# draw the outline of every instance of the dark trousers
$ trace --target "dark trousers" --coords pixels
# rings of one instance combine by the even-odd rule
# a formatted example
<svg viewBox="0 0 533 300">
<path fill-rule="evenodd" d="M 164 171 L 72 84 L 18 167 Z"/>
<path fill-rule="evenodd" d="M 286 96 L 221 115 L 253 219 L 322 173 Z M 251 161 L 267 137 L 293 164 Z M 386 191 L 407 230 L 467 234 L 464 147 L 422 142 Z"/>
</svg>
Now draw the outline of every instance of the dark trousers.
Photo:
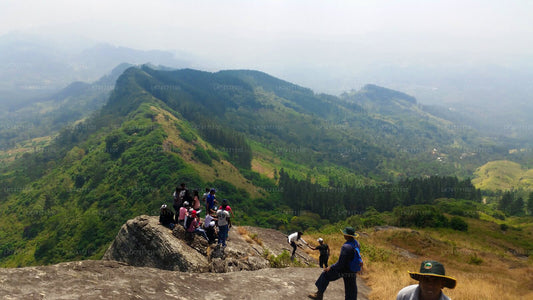
<svg viewBox="0 0 533 300">
<path fill-rule="evenodd" d="M 290 245 L 292 246 L 293 250 L 291 256 L 292 257 L 294 257 L 296 249 L 297 249 L 297 245 L 293 240 Z"/>
<path fill-rule="evenodd" d="M 330 281 L 334 281 L 342 277 L 344 281 L 345 293 L 345 300 L 357 300 L 357 294 L 356 273 L 350 272 L 340 273 L 330 269 L 328 272 L 324 272 L 323 271 L 315 283 L 319 293 L 324 293 L 328 286 Z"/>
<path fill-rule="evenodd" d="M 328 266 L 328 262 L 329 256 L 327 255 L 320 255 L 319 258 L 319 264 L 320 268 L 325 268 L 323 267 L 327 268 Z"/>
</svg>

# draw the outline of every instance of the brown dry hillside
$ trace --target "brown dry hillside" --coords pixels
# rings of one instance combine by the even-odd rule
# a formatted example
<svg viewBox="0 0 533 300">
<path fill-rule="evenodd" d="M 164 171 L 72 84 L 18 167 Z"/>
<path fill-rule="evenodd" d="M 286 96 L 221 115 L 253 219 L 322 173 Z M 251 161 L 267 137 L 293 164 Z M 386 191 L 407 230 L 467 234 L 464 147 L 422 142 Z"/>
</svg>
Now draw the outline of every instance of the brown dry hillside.
<svg viewBox="0 0 533 300">
<path fill-rule="evenodd" d="M 408 271 L 418 271 L 422 261 L 430 259 L 442 262 L 445 266 L 447 275 L 457 278 L 457 286 L 454 290 L 444 289 L 444 293 L 453 299 L 472 300 L 533 299 L 533 260 L 530 251 L 516 246 L 516 239 L 533 238 L 532 227 L 500 232 L 499 227 L 492 223 L 480 220 L 469 220 L 469 232 L 460 232 L 447 229 L 412 229 L 389 227 L 378 227 L 364 230 L 358 239 L 362 246 L 362 255 L 365 261 L 365 269 L 362 276 L 371 289 L 369 300 L 394 299 L 401 288 L 417 282 L 409 277 Z M 337 255 L 343 240 L 342 234 L 323 235 L 314 233 L 303 237 L 312 240 L 321 237 L 330 245 L 333 255 Z"/>
</svg>

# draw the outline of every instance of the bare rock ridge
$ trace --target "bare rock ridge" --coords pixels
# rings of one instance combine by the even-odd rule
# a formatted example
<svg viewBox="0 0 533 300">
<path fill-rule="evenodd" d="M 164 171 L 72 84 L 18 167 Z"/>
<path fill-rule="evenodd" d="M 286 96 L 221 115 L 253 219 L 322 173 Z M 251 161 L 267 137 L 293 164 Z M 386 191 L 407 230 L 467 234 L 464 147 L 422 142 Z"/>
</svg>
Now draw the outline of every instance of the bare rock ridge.
<svg viewBox="0 0 533 300">
<path fill-rule="evenodd" d="M 135 267 L 114 261 L 94 260 L 61 263 L 56 265 L 6 269 L 0 268 L 0 299 L 18 299 L 22 300 L 35 299 L 81 299 L 85 300 L 100 299 L 152 299 L 163 300 L 170 299 L 201 299 L 239 300 L 243 299 L 256 300 L 269 300 L 308 299 L 306 295 L 315 290 L 314 282 L 321 272 L 320 268 L 268 268 L 254 271 L 231 272 L 222 274 L 210 273 L 199 273 L 168 271 L 155 268 Z M 326 299 L 344 299 L 344 289 L 342 280 L 337 280 L 330 284 L 325 294 Z M 367 300 L 368 290 L 358 278 L 358 300 Z"/>
<path fill-rule="evenodd" d="M 222 299 L 266 299 L 270 300 L 283 299 L 307 299 L 307 294 L 316 290 L 314 283 L 322 271 L 318 268 L 270 268 L 270 264 L 263 254 L 279 255 L 285 250 L 289 250 L 285 235 L 277 230 L 249 227 L 234 227 L 230 230 L 228 245 L 223 252 L 209 246 L 200 236 L 187 236 L 182 228 L 177 228 L 173 231 L 158 224 L 158 217 L 142 215 L 128 221 L 122 227 L 102 260 L 91 260 L 61 263 L 56 265 L 19 268 L 0 268 L 0 299 Z M 331 282 L 325 295 L 329 299 L 344 299 L 344 289 L 342 280 Z M 367 300 L 369 289 L 358 276 L 358 299 Z M 299 248 L 298 259 L 302 265 L 315 265 L 314 260 Z"/>
<path fill-rule="evenodd" d="M 256 270 L 270 267 L 270 262 L 265 258 L 265 253 L 278 256 L 285 250 L 290 250 L 284 234 L 275 230 L 247 227 L 239 228 L 235 226 L 230 230 L 227 246 L 222 252 L 218 247 L 208 246 L 206 241 L 198 235 L 188 236 L 182 226 L 177 226 L 173 231 L 158 224 L 158 217 L 142 215 L 128 221 L 121 228 L 114 241 L 104 255 L 103 260 L 112 260 L 126 263 L 131 266 L 144 267 L 152 267 L 166 270 L 186 272 L 209 272 L 222 273 L 235 271 Z M 318 263 L 303 251 L 298 251 L 297 259 L 304 265 L 315 265 Z"/>
</svg>

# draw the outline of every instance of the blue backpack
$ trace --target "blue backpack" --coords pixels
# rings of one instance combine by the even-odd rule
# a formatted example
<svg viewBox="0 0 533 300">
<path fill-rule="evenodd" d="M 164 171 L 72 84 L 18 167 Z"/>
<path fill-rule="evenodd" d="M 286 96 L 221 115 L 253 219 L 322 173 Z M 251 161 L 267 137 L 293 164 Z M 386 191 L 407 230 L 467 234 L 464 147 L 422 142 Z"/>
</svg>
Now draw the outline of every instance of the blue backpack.
<svg viewBox="0 0 533 300">
<path fill-rule="evenodd" d="M 356 272 L 361 271 L 361 263 L 363 262 L 362 258 L 360 254 L 359 244 L 357 241 L 353 240 L 352 242 L 347 242 L 345 243 L 351 245 L 354 249 L 354 257 L 352 261 L 350 263 L 350 269 L 352 272 Z"/>
</svg>

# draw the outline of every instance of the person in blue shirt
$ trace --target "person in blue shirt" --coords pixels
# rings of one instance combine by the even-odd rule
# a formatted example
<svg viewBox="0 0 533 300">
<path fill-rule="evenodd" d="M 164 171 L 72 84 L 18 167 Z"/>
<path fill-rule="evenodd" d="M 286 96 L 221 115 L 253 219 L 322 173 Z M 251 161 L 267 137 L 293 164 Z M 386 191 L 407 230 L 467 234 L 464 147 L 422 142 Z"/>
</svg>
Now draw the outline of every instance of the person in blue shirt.
<svg viewBox="0 0 533 300">
<path fill-rule="evenodd" d="M 210 211 L 211 210 L 217 210 L 216 207 L 217 203 L 216 196 L 215 197 L 216 190 L 215 189 L 211 189 L 209 194 L 206 197 L 206 213 Z"/>
<path fill-rule="evenodd" d="M 330 282 L 343 277 L 345 290 L 345 300 L 357 299 L 356 273 L 363 267 L 363 262 L 360 256 L 360 245 L 355 239 L 358 235 L 353 227 L 346 227 L 342 232 L 346 241 L 342 246 L 339 258 L 337 262 L 329 267 L 325 268 L 315 283 L 317 288 L 317 292 L 309 295 L 309 298 L 314 299 L 322 300 L 324 293 Z"/>
</svg>

